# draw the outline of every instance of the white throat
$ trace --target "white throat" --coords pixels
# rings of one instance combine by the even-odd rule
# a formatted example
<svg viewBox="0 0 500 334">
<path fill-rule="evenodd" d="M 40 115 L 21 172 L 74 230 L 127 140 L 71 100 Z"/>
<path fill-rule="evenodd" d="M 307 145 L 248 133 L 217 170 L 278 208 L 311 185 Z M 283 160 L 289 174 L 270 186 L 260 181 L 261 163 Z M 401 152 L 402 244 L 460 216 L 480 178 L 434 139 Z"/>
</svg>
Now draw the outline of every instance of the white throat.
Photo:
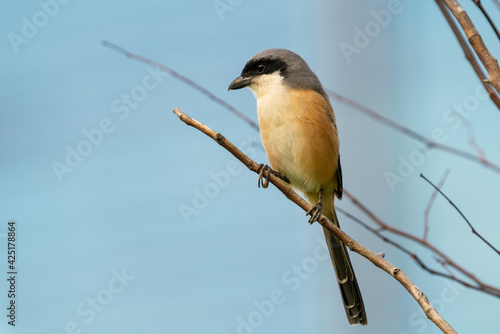
<svg viewBox="0 0 500 334">
<path fill-rule="evenodd" d="M 252 83 L 249 87 L 252 91 L 256 98 L 258 100 L 266 95 L 274 95 L 279 92 L 286 88 L 283 82 L 283 77 L 277 72 L 273 72 L 275 73 L 269 74 L 261 75 L 253 79 Z"/>
<path fill-rule="evenodd" d="M 289 87 L 283 83 L 283 78 L 278 72 L 271 74 L 262 75 L 255 78 L 249 87 L 252 91 L 256 98 L 257 104 L 257 110 L 259 122 L 259 126 L 261 127 L 263 122 L 269 126 L 276 126 L 280 127 L 287 118 L 287 110 L 289 107 Z"/>
</svg>

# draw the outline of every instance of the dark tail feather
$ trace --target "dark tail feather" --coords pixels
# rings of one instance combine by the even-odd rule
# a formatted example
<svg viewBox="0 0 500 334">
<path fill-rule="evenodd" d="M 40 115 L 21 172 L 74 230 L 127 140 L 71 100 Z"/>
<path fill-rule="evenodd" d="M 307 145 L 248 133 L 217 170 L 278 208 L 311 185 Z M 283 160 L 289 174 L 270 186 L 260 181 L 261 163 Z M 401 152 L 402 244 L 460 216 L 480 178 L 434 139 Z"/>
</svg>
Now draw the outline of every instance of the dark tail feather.
<svg viewBox="0 0 500 334">
<path fill-rule="evenodd" d="M 352 266 L 347 250 L 345 245 L 326 229 L 323 229 L 339 285 L 346 313 L 350 324 L 354 325 L 358 324 L 365 325 L 367 324 L 367 319 L 361 293 Z M 333 216 L 328 218 L 339 227 L 338 220 L 334 209 L 333 212 Z"/>
</svg>

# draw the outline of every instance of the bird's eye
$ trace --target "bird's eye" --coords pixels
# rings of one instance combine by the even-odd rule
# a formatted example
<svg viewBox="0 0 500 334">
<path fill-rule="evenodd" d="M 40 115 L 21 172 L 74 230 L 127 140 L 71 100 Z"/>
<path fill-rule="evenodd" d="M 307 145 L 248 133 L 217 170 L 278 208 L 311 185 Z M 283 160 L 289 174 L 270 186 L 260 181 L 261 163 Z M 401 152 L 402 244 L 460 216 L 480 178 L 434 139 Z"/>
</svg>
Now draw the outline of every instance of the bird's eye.
<svg viewBox="0 0 500 334">
<path fill-rule="evenodd" d="M 257 66 L 257 71 L 260 73 L 264 73 L 265 69 L 265 65 L 261 64 Z"/>
</svg>

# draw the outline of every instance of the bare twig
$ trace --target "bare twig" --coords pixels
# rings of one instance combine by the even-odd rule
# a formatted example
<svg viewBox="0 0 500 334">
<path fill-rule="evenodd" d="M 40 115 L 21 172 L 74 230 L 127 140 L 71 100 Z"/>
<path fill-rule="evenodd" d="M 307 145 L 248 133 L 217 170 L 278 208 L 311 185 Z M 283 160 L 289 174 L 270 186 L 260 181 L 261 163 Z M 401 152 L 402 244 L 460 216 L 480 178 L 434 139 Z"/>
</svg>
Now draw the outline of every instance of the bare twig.
<svg viewBox="0 0 500 334">
<path fill-rule="evenodd" d="M 481 0 L 473 0 L 473 1 L 483 14 L 492 28 L 499 39 L 500 39 L 500 34 L 496 26 L 485 9 L 482 5 Z"/>
<path fill-rule="evenodd" d="M 484 151 L 477 143 L 475 139 L 474 129 L 471 122 L 467 119 L 461 115 L 459 113 L 459 115 L 462 119 L 464 125 L 465 125 L 467 133 L 467 139 L 469 143 L 470 146 L 476 151 L 478 158 L 481 162 L 486 160 L 486 156 Z"/>
<path fill-rule="evenodd" d="M 495 89 L 500 94 L 500 68 L 497 59 L 492 56 L 485 44 L 481 36 L 478 32 L 467 13 L 456 0 L 439 0 L 444 2 L 459 23 L 473 49 L 488 73 L 489 77 L 486 82 L 490 83 Z"/>
<path fill-rule="evenodd" d="M 142 56 L 132 53 L 121 47 L 107 41 L 102 41 L 102 45 L 109 48 L 114 50 L 124 55 L 129 58 L 134 59 L 158 68 L 165 72 L 182 81 L 191 87 L 198 91 L 234 114 L 256 130 L 259 131 L 258 125 L 244 114 L 234 107 L 222 99 L 218 97 L 202 86 L 188 78 L 168 67 L 162 64 Z"/>
<path fill-rule="evenodd" d="M 475 286 L 460 280 L 454 279 L 468 287 L 471 287 L 477 290 L 500 298 L 500 288 L 488 284 L 480 280 L 471 272 L 466 270 L 435 246 L 422 238 L 420 238 L 405 231 L 399 229 L 384 222 L 348 191 L 344 188 L 344 195 L 352 201 L 354 205 L 367 215 L 380 229 L 385 230 L 396 235 L 401 236 L 418 244 L 424 247 L 442 259 L 445 263 L 465 276 L 475 283 Z M 450 278 L 446 274 L 435 272 L 438 275 Z"/>
<path fill-rule="evenodd" d="M 373 118 L 380 123 L 385 125 L 405 135 L 420 141 L 428 147 L 439 149 L 477 163 L 482 165 L 497 173 L 500 173 L 500 166 L 497 165 L 485 159 L 483 160 L 471 153 L 442 144 L 431 140 L 404 126 L 390 119 L 359 103 L 341 95 L 330 90 L 326 89 L 327 94 L 339 102 L 348 105 L 365 114 Z"/>
<path fill-rule="evenodd" d="M 476 74 L 487 91 L 490 98 L 495 105 L 500 109 L 500 96 L 496 90 L 487 82 L 487 77 L 482 68 L 477 58 L 473 52 L 469 43 L 467 43 L 464 35 L 459 29 L 456 21 L 452 17 L 447 7 L 443 4 L 443 0 L 435 0 L 437 4 L 451 28 L 464 53 L 466 58 L 470 63 L 476 73 Z"/>
<path fill-rule="evenodd" d="M 453 201 L 442 192 L 440 188 L 435 185 L 427 178 L 422 174 L 419 175 L 427 182 L 446 199 L 460 215 L 471 229 L 472 233 L 476 235 L 479 238 L 493 250 L 499 255 L 500 255 L 500 251 L 497 249 L 480 234 L 479 234 L 473 226 L 458 207 L 455 205 Z"/>
<path fill-rule="evenodd" d="M 429 214 L 434 202 L 437 195 L 437 190 L 434 190 L 432 193 L 425 211 L 424 214 L 424 231 L 423 240 L 427 240 L 429 228 Z M 450 171 L 448 168 L 443 174 L 438 184 L 439 189 L 443 186 Z"/>
<path fill-rule="evenodd" d="M 331 232 L 348 247 L 353 251 L 361 255 L 393 277 L 407 290 L 418 303 L 428 318 L 435 323 L 437 327 L 441 329 L 443 333 L 457 333 L 436 310 L 422 291 L 399 269 L 379 255 L 360 244 L 345 233 L 330 221 L 326 217 L 322 215 L 319 221 L 320 224 Z M 195 120 L 187 115 L 177 107 L 174 112 L 182 121 L 188 125 L 196 128 L 214 140 L 228 151 L 253 172 L 258 173 L 259 165 L 248 157 L 219 133 L 217 133 L 205 125 Z M 268 180 L 275 185 L 285 196 L 307 212 L 312 207 L 294 191 L 283 181 L 271 173 Z"/>
</svg>

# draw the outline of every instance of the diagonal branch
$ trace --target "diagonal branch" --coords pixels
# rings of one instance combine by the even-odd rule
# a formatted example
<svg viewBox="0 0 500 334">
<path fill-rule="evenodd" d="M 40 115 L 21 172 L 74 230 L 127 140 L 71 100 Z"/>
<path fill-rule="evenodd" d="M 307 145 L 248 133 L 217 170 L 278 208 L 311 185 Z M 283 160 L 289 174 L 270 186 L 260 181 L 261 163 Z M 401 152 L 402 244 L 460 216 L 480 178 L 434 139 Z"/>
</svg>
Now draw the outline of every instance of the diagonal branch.
<svg viewBox="0 0 500 334">
<path fill-rule="evenodd" d="M 500 255 L 500 251 L 497 249 L 488 241 L 480 234 L 479 234 L 473 226 L 458 207 L 454 204 L 454 202 L 445 195 L 438 186 L 435 185 L 428 179 L 422 174 L 419 175 L 426 181 L 438 192 L 446 199 L 461 216 L 471 229 L 472 233 L 474 234 L 499 255 Z"/>
<path fill-rule="evenodd" d="M 467 43 L 463 34 L 459 29 L 456 20 L 453 19 L 449 11 L 443 3 L 443 0 L 435 0 L 437 4 L 451 28 L 464 53 L 466 58 L 470 63 L 476 73 L 476 74 L 487 91 L 490 98 L 495 105 L 500 109 L 500 96 L 490 84 L 486 82 L 487 78 L 477 58 L 472 51 L 471 46 Z"/>
<path fill-rule="evenodd" d="M 320 224 L 331 232 L 348 247 L 353 251 L 361 255 L 394 278 L 407 290 L 418 303 L 428 318 L 433 322 L 441 329 L 443 333 L 457 333 L 442 317 L 432 305 L 423 292 L 398 268 L 386 260 L 380 255 L 375 253 L 362 245 L 353 239 L 322 215 L 319 221 Z M 253 172 L 258 173 L 259 165 L 247 156 L 222 135 L 214 131 L 205 125 L 186 115 L 181 109 L 177 108 L 173 111 L 184 123 L 199 130 L 214 140 L 228 151 Z M 287 183 L 270 173 L 269 177 L 269 181 L 275 185 L 286 197 L 302 208 L 306 212 L 311 209 L 310 205 L 289 187 Z"/>
<path fill-rule="evenodd" d="M 467 13 L 456 0 L 437 0 L 439 1 L 443 1 L 459 23 L 473 49 L 488 73 L 489 77 L 486 82 L 490 83 L 495 89 L 500 94 L 500 70 L 498 62 L 496 58 L 495 59 L 486 46 L 482 38 Z"/>
</svg>

